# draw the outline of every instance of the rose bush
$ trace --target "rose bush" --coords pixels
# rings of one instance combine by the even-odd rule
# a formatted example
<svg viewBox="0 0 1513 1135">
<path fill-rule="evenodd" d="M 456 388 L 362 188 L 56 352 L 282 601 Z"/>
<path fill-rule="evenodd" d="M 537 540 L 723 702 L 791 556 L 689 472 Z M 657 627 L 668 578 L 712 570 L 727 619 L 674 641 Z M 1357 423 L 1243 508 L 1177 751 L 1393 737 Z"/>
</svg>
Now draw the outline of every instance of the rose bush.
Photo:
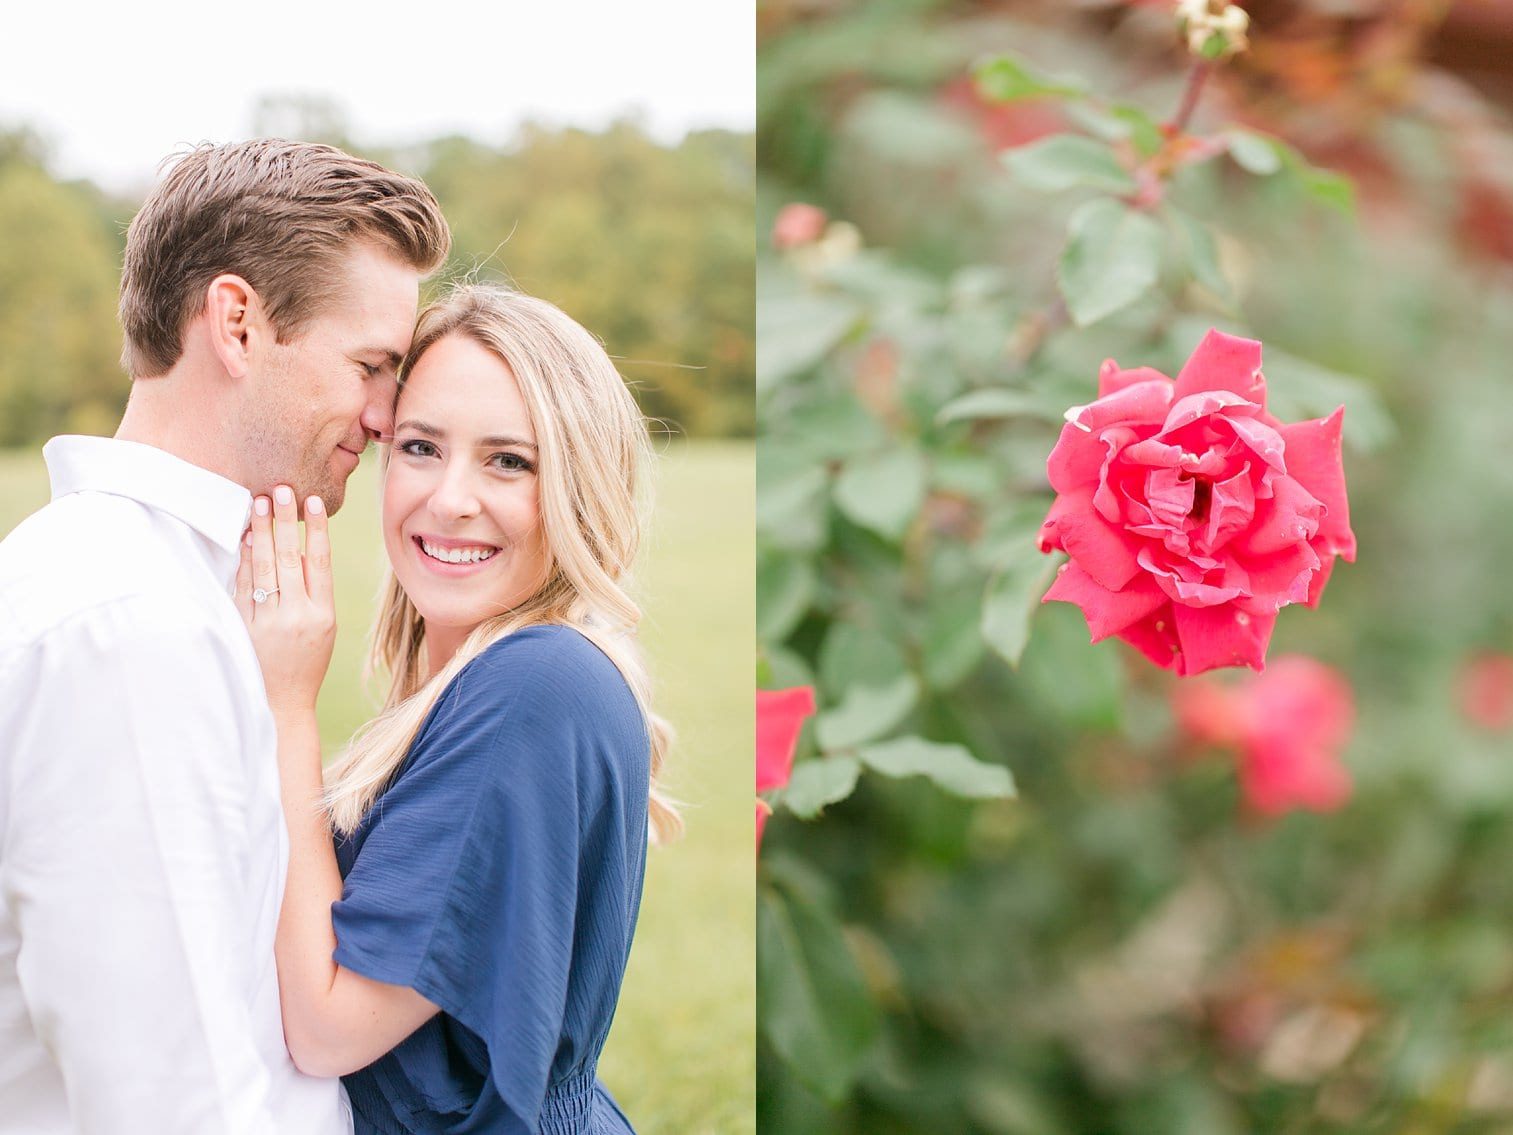
<svg viewBox="0 0 1513 1135">
<path fill-rule="evenodd" d="M 1046 466 L 1057 495 L 1038 536 L 1042 552 L 1063 551 L 1070 557 L 1043 598 L 1074 603 L 1082 609 L 1095 642 L 1118 635 L 1157 664 L 1186 676 L 1226 665 L 1261 669 L 1278 610 L 1294 602 L 1316 606 L 1336 558 L 1355 559 L 1341 457 L 1342 406 L 1327 417 L 1284 425 L 1267 411 L 1260 342 L 1210 330 L 1174 380 L 1150 367 L 1122 369 L 1110 358 L 1100 370 L 1098 400 L 1071 410 Z"/>
</svg>

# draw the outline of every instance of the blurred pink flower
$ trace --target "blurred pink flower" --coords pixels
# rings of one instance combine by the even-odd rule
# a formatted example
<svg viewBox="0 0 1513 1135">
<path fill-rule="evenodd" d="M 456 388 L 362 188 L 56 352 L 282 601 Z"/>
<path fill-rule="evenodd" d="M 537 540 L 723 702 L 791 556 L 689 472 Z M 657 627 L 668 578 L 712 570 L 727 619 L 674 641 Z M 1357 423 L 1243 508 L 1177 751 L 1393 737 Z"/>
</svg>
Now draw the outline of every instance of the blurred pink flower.
<svg viewBox="0 0 1513 1135">
<path fill-rule="evenodd" d="M 1095 642 L 1117 634 L 1159 665 L 1185 676 L 1228 665 L 1261 669 L 1278 610 L 1291 603 L 1316 606 L 1337 556 L 1353 561 L 1357 545 L 1351 530 L 1341 456 L 1342 407 L 1327 418 L 1284 424 L 1267 412 L 1260 342 L 1210 330 L 1175 380 L 1147 366 L 1123 371 L 1112 358 L 1100 368 L 1098 400 L 1072 409 L 1046 467 L 1057 496 L 1038 536 L 1042 552 L 1065 551 L 1070 557 L 1043 599 L 1071 602 L 1082 609 Z"/>
<path fill-rule="evenodd" d="M 805 719 L 815 713 L 814 688 L 806 686 L 773 691 L 756 690 L 756 791 L 760 793 L 786 785 L 790 777 L 798 739 Z M 766 817 L 771 809 L 759 799 L 756 806 L 756 839 L 759 847 Z"/>
<path fill-rule="evenodd" d="M 1264 815 L 1275 815 L 1297 808 L 1319 811 L 1335 811 L 1349 799 L 1352 787 L 1349 774 L 1338 758 L 1352 734 L 1355 704 L 1350 684 L 1337 670 L 1306 656 L 1288 655 L 1277 658 L 1264 672 L 1225 686 L 1211 681 L 1181 684 L 1172 690 L 1173 709 L 1179 726 L 1196 741 L 1238 749 L 1242 788 L 1249 807 Z"/>
<path fill-rule="evenodd" d="M 1461 711 L 1475 726 L 1490 731 L 1502 731 L 1513 725 L 1513 657 L 1484 650 L 1465 659 L 1459 674 L 1458 692 Z"/>
<path fill-rule="evenodd" d="M 786 204 L 778 213 L 773 224 L 771 236 L 773 246 L 781 251 L 817 242 L 826 231 L 828 220 L 827 212 L 816 206 L 800 202 Z"/>
</svg>

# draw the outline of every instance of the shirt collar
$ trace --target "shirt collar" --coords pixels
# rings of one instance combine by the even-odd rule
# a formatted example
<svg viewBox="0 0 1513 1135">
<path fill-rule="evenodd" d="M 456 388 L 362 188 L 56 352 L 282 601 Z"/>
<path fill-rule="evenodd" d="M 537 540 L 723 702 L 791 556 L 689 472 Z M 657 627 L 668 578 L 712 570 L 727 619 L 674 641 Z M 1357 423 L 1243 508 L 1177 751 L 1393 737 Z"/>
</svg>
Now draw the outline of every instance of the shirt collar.
<svg viewBox="0 0 1513 1135">
<path fill-rule="evenodd" d="M 244 487 L 154 446 L 105 437 L 68 435 L 52 438 L 43 448 L 52 486 L 52 500 L 79 491 L 97 491 L 128 498 L 173 516 L 234 557 L 239 555 L 239 546 L 251 516 L 251 493 Z"/>
</svg>

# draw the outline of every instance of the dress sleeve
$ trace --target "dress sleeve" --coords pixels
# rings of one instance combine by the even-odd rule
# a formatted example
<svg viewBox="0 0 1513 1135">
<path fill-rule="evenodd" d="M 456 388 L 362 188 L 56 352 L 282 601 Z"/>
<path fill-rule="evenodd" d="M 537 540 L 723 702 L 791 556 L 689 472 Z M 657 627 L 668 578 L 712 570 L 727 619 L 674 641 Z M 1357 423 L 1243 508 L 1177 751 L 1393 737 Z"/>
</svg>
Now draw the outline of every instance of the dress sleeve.
<svg viewBox="0 0 1513 1135">
<path fill-rule="evenodd" d="M 33 1022 L 63 1076 L 76 1132 L 274 1135 L 269 1106 L 270 1075 L 256 1044 L 252 1005 L 257 976 L 249 924 L 258 902 L 250 888 L 246 777 L 236 754 L 245 750 L 233 691 L 237 673 L 218 631 L 186 621 L 183 612 L 137 601 L 98 612 L 58 630 L 1 669 L 10 695 L 28 698 L 13 756 L 3 895 L 15 916 L 22 944 L 16 970 Z"/>
<path fill-rule="evenodd" d="M 338 963 L 369 978 L 414 988 L 486 1041 L 495 1090 L 518 1115 L 535 1115 L 555 1066 L 560 1070 L 565 1006 L 598 967 L 608 967 L 616 991 L 636 912 L 623 884 L 630 847 L 645 846 L 645 730 L 628 690 L 605 657 L 564 628 L 531 628 L 498 642 L 461 672 L 438 702 L 393 786 L 375 803 L 376 814 L 345 881 L 343 897 L 333 908 Z M 591 1063 L 598 1049 L 586 1042 L 575 1058 Z M 598 907 L 605 902 L 621 907 L 606 924 Z M 591 928 L 607 924 L 620 927 L 606 936 Z M 565 649 L 570 634 L 582 649 Z"/>
</svg>

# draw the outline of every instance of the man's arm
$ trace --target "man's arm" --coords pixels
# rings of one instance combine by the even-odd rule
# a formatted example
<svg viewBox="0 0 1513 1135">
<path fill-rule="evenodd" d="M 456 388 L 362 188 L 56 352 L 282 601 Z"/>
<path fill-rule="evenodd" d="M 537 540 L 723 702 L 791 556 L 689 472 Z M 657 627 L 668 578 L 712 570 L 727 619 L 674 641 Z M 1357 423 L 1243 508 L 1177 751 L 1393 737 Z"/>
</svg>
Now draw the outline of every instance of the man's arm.
<svg viewBox="0 0 1513 1135">
<path fill-rule="evenodd" d="M 255 829 L 244 750 L 249 722 L 231 687 L 239 672 L 222 634 L 162 602 L 133 597 L 81 615 L 36 647 L 26 683 L 34 691 L 14 750 L 4 898 L 13 906 L 23 941 L 17 971 L 39 1035 L 60 1066 L 77 1132 L 274 1133 L 268 1099 L 270 1076 L 258 1047 L 253 1006 L 262 972 L 257 930 L 269 869 L 254 866 L 277 855 L 278 826 Z"/>
</svg>

